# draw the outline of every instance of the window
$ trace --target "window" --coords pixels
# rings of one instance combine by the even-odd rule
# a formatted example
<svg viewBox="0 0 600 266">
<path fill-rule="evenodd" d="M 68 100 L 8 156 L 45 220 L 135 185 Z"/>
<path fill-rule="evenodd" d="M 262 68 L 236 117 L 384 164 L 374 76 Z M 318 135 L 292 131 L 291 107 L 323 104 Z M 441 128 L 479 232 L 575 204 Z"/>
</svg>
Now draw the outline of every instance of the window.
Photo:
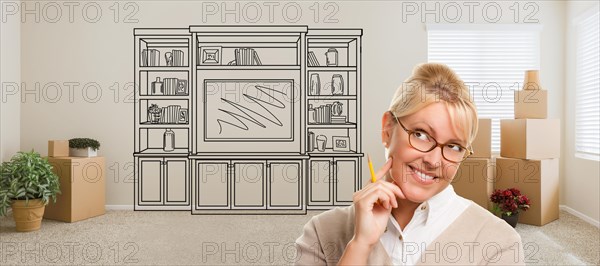
<svg viewBox="0 0 600 266">
<path fill-rule="evenodd" d="M 492 153 L 500 153 L 500 119 L 514 119 L 514 90 L 521 90 L 523 83 L 525 70 L 539 69 L 539 34 L 541 26 L 535 25 L 427 25 L 428 35 L 428 61 L 443 63 L 452 68 L 463 80 L 469 88 L 478 110 L 479 118 L 492 118 Z"/>
<path fill-rule="evenodd" d="M 577 22 L 577 30 L 576 81 L 575 142 L 576 156 L 594 160 L 600 160 L 600 67 L 599 63 L 600 59 L 600 44 L 599 37 L 600 25 L 598 8 L 596 7 L 593 11 L 582 15 Z"/>
</svg>

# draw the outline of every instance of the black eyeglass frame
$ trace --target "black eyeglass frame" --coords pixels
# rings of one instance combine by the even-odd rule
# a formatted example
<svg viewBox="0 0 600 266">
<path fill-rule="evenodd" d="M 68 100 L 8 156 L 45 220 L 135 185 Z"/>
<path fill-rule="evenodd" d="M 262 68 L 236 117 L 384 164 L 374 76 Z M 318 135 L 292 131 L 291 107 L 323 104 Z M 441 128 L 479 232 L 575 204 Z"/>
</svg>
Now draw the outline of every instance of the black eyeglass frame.
<svg viewBox="0 0 600 266">
<path fill-rule="evenodd" d="M 460 147 L 468 152 L 466 156 L 464 156 L 462 160 L 458 161 L 451 160 L 447 158 L 446 157 L 443 151 L 445 146 L 451 143 L 445 143 L 441 144 L 434 138 L 425 132 L 428 136 L 430 138 L 434 141 L 435 145 L 434 145 L 428 150 L 424 151 L 416 148 L 411 142 L 411 135 L 416 132 L 419 132 L 415 130 L 410 130 L 406 128 L 394 114 L 390 111 L 388 111 L 392 117 L 394 117 L 397 122 L 399 123 L 402 128 L 408 135 L 408 140 L 411 147 L 421 152 L 426 153 L 431 151 L 440 146 L 441 150 L 442 157 L 448 161 L 455 163 L 460 163 L 467 159 L 467 158 L 473 154 L 473 151 L 459 144 L 454 143 L 451 145 L 455 145 Z"/>
</svg>

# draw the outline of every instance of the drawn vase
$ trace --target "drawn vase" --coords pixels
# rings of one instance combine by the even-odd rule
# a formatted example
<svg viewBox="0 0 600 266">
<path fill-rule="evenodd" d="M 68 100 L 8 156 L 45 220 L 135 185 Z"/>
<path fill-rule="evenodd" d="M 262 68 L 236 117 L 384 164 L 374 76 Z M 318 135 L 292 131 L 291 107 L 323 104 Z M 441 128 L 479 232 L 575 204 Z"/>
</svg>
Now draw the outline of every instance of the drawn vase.
<svg viewBox="0 0 600 266">
<path fill-rule="evenodd" d="M 334 48 L 329 48 L 325 55 L 326 55 L 326 65 L 329 66 L 337 66 L 338 64 L 338 53 L 336 49 Z"/>
<path fill-rule="evenodd" d="M 314 132 L 309 132 L 308 135 L 308 144 L 307 142 L 308 147 L 307 151 L 309 152 L 313 152 L 315 147 L 315 136 Z"/>
<path fill-rule="evenodd" d="M 152 82 L 152 95 L 163 95 L 163 81 L 162 83 L 160 77 L 157 77 L 155 82 Z"/>
<path fill-rule="evenodd" d="M 320 78 L 318 73 L 312 73 L 310 77 L 310 90 L 309 95 L 319 95 L 320 93 Z"/>
<path fill-rule="evenodd" d="M 166 130 L 163 136 L 163 150 L 167 152 L 169 152 L 174 151 L 175 141 L 175 133 L 170 129 L 166 129 Z"/>
<path fill-rule="evenodd" d="M 315 109 L 314 109 L 312 104 L 309 104 L 308 111 L 308 118 L 309 124 L 314 124 L 316 122 L 315 115 L 316 114 Z"/>
<path fill-rule="evenodd" d="M 173 57 L 171 52 L 166 52 L 164 56 L 165 56 L 166 64 L 168 66 L 173 66 Z"/>
<path fill-rule="evenodd" d="M 344 93 L 344 83 L 343 78 L 341 74 L 334 74 L 332 77 L 331 87 L 332 93 L 332 95 L 343 95 Z"/>
<path fill-rule="evenodd" d="M 324 152 L 326 149 L 327 137 L 323 135 L 320 135 L 316 137 L 316 140 L 317 148 L 320 152 Z"/>
</svg>

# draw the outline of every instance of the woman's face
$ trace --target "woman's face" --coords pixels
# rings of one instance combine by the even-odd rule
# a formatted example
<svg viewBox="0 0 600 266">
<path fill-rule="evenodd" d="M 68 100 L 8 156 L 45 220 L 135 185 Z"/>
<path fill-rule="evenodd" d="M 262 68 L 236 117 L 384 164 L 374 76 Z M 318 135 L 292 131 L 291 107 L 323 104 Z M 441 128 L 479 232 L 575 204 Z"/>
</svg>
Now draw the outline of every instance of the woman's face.
<svg viewBox="0 0 600 266">
<path fill-rule="evenodd" d="M 388 149 L 388 158 L 392 158 L 393 164 L 387 176 L 388 181 L 393 181 L 400 187 L 407 199 L 413 202 L 424 202 L 444 189 L 450 184 L 460 164 L 449 161 L 442 157 L 441 147 L 437 147 L 429 152 L 422 152 L 411 147 L 408 140 L 408 134 L 396 121 L 390 112 L 385 112 L 383 119 L 382 141 Z M 437 102 L 429 105 L 415 113 L 398 119 L 409 130 L 422 130 L 441 144 L 457 143 L 467 147 L 464 138 L 451 122 L 447 106 L 442 102 Z"/>
</svg>

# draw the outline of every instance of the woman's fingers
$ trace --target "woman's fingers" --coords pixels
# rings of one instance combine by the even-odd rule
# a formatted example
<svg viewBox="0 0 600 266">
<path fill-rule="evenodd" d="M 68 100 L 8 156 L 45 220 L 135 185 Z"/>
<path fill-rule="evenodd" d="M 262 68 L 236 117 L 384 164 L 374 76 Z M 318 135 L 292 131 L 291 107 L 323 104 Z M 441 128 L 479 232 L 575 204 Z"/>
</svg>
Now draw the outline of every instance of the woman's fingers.
<svg viewBox="0 0 600 266">
<path fill-rule="evenodd" d="M 384 180 L 380 180 L 375 183 L 370 184 L 362 190 L 361 189 L 360 194 L 356 193 L 353 198 L 355 202 L 361 201 L 368 196 L 373 193 L 377 193 L 381 191 L 387 195 L 388 201 L 389 206 L 397 207 L 397 203 L 395 194 L 392 190 L 389 185 L 396 186 Z M 384 202 L 380 201 L 382 203 Z"/>
<path fill-rule="evenodd" d="M 388 196 L 389 200 L 389 204 L 395 208 L 397 207 L 397 203 L 395 194 L 394 193 L 390 188 L 390 187 L 385 184 L 390 184 L 390 183 L 384 180 L 381 180 L 376 183 L 376 186 L 379 186 L 379 190 L 384 191 Z"/>
<path fill-rule="evenodd" d="M 382 180 L 382 184 L 394 194 L 396 198 L 397 197 L 403 199 L 405 199 L 406 198 L 401 189 L 394 181 L 390 182 L 389 182 Z"/>
<path fill-rule="evenodd" d="M 393 159 L 389 158 L 388 159 L 384 165 L 379 169 L 378 170 L 375 175 L 376 175 L 376 179 L 379 180 L 383 178 L 391 168 L 392 166 L 392 160 Z"/>
<path fill-rule="evenodd" d="M 357 205 L 361 206 L 363 208 L 369 208 L 369 209 L 379 200 L 384 208 L 389 209 L 391 208 L 390 201 L 390 196 L 385 191 L 381 190 L 375 190 L 370 193 L 366 194 L 362 199 L 357 202 Z"/>
<path fill-rule="evenodd" d="M 388 159 L 384 165 L 377 171 L 376 175 L 378 182 L 379 180 L 384 181 L 383 183 L 392 190 L 395 195 L 400 198 L 405 199 L 405 197 L 403 193 L 398 185 L 392 181 L 393 182 L 388 182 L 384 180 L 383 179 L 387 173 L 388 173 L 392 166 L 392 161 L 394 161 L 390 158 L 388 158 Z"/>
</svg>

